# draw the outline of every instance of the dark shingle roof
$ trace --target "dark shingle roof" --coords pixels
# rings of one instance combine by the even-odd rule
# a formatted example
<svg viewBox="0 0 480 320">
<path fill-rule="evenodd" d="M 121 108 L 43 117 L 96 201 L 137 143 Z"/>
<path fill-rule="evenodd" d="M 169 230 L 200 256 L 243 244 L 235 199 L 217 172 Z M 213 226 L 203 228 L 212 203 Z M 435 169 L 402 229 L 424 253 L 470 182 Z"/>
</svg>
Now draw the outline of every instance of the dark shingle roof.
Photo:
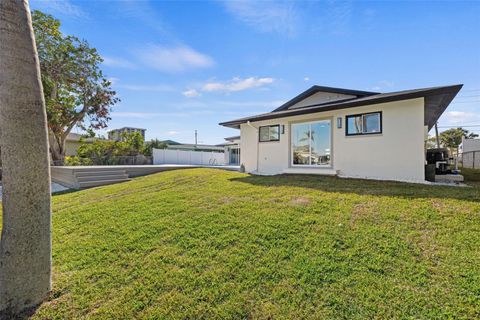
<svg viewBox="0 0 480 320">
<path fill-rule="evenodd" d="M 441 115 L 462 87 L 464 85 L 460 85 L 443 86 L 408 90 L 386 93 L 375 93 L 352 99 L 320 104 L 310 105 L 301 108 L 281 110 L 278 108 L 271 112 L 249 117 L 242 118 L 221 123 L 220 125 L 233 128 L 239 128 L 240 124 L 245 123 L 249 121 L 253 122 L 258 121 L 285 117 L 326 111 L 356 107 L 375 104 L 397 101 L 425 97 L 425 116 L 424 123 L 430 130 Z"/>
</svg>

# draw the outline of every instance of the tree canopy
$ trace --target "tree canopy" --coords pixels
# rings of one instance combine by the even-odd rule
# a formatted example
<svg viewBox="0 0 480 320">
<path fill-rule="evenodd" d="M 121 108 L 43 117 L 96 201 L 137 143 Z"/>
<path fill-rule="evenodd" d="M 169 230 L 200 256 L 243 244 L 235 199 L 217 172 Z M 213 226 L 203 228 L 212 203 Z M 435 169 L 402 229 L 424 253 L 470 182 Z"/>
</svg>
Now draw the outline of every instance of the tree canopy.
<svg viewBox="0 0 480 320">
<path fill-rule="evenodd" d="M 462 138 L 471 138 L 478 137 L 478 135 L 474 133 L 470 133 L 468 130 L 458 127 L 460 128 L 454 128 L 446 130 L 440 133 L 439 136 L 441 143 L 444 147 L 453 149 L 457 149 L 458 147 L 462 142 Z"/>
<path fill-rule="evenodd" d="M 115 91 L 111 87 L 112 83 L 103 75 L 100 65 L 103 60 L 95 48 L 91 48 L 87 41 L 71 35 L 64 35 L 60 30 L 60 21 L 49 15 L 36 10 L 31 13 L 40 63 L 43 87 L 47 111 L 50 145 L 53 160 L 63 162 L 65 151 L 65 141 L 67 136 L 76 125 L 84 130 L 105 128 L 110 118 L 111 107 L 119 101 Z"/>
</svg>

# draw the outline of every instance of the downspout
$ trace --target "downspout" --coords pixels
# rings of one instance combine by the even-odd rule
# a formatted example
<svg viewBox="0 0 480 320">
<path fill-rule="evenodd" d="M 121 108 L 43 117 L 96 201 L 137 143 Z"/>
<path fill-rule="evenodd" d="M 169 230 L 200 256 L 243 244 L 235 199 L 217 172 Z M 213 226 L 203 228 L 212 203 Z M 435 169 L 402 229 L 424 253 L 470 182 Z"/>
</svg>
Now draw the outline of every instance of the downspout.
<svg viewBox="0 0 480 320">
<path fill-rule="evenodd" d="M 257 136 L 257 142 L 256 159 L 256 168 L 255 170 L 258 174 L 259 158 L 259 140 Z M 257 128 L 252 125 L 250 121 L 247 121 L 247 125 L 254 129 L 258 137 L 258 128 Z"/>
</svg>

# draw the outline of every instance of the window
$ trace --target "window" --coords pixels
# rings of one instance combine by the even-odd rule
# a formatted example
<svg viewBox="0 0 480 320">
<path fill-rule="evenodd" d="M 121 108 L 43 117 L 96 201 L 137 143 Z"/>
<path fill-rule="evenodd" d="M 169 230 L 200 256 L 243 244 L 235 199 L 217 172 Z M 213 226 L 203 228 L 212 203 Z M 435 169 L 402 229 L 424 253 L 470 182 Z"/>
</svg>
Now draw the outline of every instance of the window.
<svg viewBox="0 0 480 320">
<path fill-rule="evenodd" d="M 279 125 L 273 125 L 271 126 L 263 126 L 259 128 L 259 140 L 260 142 L 279 141 L 280 139 L 280 130 Z"/>
<path fill-rule="evenodd" d="M 374 112 L 372 113 L 367 113 L 363 114 L 353 115 L 346 116 L 346 135 L 356 135 L 375 134 L 382 133 L 382 112 Z"/>
<path fill-rule="evenodd" d="M 292 165 L 297 166 L 307 166 L 330 165 L 331 135 L 331 120 L 323 120 L 314 122 L 292 124 L 291 136 L 292 146 Z"/>
</svg>

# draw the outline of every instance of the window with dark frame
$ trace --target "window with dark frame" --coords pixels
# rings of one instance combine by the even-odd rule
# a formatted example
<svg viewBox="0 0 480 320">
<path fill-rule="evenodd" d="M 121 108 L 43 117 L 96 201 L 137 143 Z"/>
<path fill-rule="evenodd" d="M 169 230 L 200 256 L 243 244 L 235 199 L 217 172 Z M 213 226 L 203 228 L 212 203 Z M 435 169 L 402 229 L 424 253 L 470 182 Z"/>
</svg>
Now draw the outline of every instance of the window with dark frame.
<svg viewBox="0 0 480 320">
<path fill-rule="evenodd" d="M 259 129 L 259 142 L 263 142 L 278 141 L 280 140 L 280 126 L 278 125 L 272 125 L 270 126 L 261 126 Z"/>
<path fill-rule="evenodd" d="M 346 116 L 346 135 L 348 136 L 363 135 L 378 134 L 382 133 L 382 112 L 378 111 L 379 112 L 374 112 L 361 114 L 351 115 Z"/>
</svg>

